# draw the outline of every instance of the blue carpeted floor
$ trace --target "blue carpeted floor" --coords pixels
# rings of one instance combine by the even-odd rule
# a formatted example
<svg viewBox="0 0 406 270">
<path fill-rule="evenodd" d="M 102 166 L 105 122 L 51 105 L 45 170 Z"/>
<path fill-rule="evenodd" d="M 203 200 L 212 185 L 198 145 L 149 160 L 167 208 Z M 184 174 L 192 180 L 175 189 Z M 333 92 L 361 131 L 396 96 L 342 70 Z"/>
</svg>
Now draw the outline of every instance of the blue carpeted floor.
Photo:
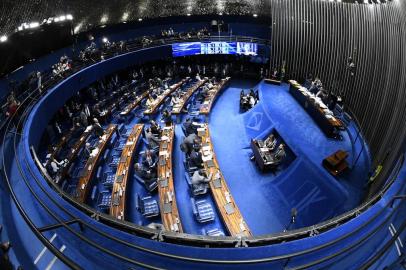
<svg viewBox="0 0 406 270">
<path fill-rule="evenodd" d="M 327 138 L 313 121 L 289 93 L 287 85 L 277 86 L 262 83 L 257 86 L 260 92 L 260 103 L 252 110 L 243 114 L 239 114 L 239 95 L 242 88 L 249 88 L 253 86 L 242 81 L 234 80 L 229 88 L 225 90 L 216 103 L 210 117 L 210 129 L 215 149 L 222 171 L 242 213 L 252 232 L 256 235 L 281 231 L 286 228 L 290 221 L 290 214 L 291 208 L 296 208 L 298 212 L 297 222 L 290 228 L 296 228 L 311 225 L 339 214 L 356 206 L 360 201 L 363 195 L 363 186 L 366 181 L 370 166 L 369 155 L 364 151 L 355 167 L 348 173 L 337 179 L 328 174 L 320 164 L 323 159 L 337 150 L 342 149 L 350 152 L 350 165 L 352 161 L 352 154 L 361 148 L 359 139 L 358 145 L 352 146 L 350 138 L 355 136 L 342 131 L 343 140 L 339 141 Z M 275 130 L 287 144 L 294 154 L 294 159 L 292 163 L 275 174 L 262 174 L 249 159 L 251 152 L 249 146 L 250 138 L 263 138 Z M 355 135 L 354 125 L 350 125 L 349 131 Z"/>
</svg>

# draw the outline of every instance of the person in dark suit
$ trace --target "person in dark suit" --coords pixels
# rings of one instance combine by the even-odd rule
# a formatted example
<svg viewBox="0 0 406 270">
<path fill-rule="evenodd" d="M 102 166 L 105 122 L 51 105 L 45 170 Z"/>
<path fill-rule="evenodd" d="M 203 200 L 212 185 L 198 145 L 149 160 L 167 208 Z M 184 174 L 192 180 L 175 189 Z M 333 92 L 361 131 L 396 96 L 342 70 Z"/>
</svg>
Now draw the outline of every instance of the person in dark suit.
<svg viewBox="0 0 406 270">
<path fill-rule="evenodd" d="M 191 153 L 190 154 L 190 164 L 193 168 L 194 167 L 202 168 L 202 162 L 203 164 L 202 155 L 200 152 L 200 148 L 196 146 L 195 146 Z"/>
<path fill-rule="evenodd" d="M 97 118 L 95 118 L 93 119 L 94 123 L 92 127 L 93 127 L 93 131 L 95 135 L 99 137 L 103 136 L 104 132 L 104 131 L 99 122 Z"/>
<path fill-rule="evenodd" d="M 135 173 L 144 180 L 145 180 L 146 183 L 152 181 L 156 176 L 156 171 L 154 170 L 150 170 L 146 168 L 141 164 L 139 163 L 135 163 L 134 168 Z"/>
<path fill-rule="evenodd" d="M 157 158 L 155 154 L 150 150 L 146 150 L 142 157 L 142 163 L 144 167 L 149 169 L 151 170 L 156 168 L 157 162 Z"/>
<path fill-rule="evenodd" d="M 197 134 L 197 126 L 194 125 L 191 118 L 187 118 L 185 122 L 183 124 L 184 129 L 186 134 L 184 135 L 189 136 L 191 134 Z"/>
<path fill-rule="evenodd" d="M 170 126 L 172 124 L 172 120 L 171 113 L 166 109 L 165 109 L 162 115 L 162 120 L 165 124 L 166 126 Z"/>
<path fill-rule="evenodd" d="M 158 146 L 159 146 L 160 140 L 156 137 L 154 135 L 151 130 L 151 128 L 146 129 L 145 138 L 148 143 L 150 149 L 152 149 Z"/>
<path fill-rule="evenodd" d="M 150 128 L 153 135 L 157 137 L 160 137 L 161 131 L 161 127 L 153 120 L 151 120 L 150 123 Z"/>
<path fill-rule="evenodd" d="M 195 145 L 195 140 L 197 139 L 197 135 L 193 133 L 189 135 L 183 140 L 183 141 L 180 146 L 181 150 L 188 155 L 192 152 L 193 148 L 194 143 Z"/>
</svg>

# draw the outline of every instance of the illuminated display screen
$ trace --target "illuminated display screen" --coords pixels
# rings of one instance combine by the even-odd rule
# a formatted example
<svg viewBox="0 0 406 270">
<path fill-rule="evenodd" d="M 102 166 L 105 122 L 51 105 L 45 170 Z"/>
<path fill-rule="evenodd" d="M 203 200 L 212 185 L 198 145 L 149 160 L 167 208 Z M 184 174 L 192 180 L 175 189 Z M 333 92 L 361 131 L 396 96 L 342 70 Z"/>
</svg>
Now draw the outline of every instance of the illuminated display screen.
<svg viewBox="0 0 406 270">
<path fill-rule="evenodd" d="M 187 56 L 191 55 L 212 54 L 228 54 L 251 55 L 257 55 L 258 47 L 257 43 L 239 42 L 191 42 L 187 43 L 178 43 L 172 45 L 172 53 L 174 57 Z"/>
</svg>

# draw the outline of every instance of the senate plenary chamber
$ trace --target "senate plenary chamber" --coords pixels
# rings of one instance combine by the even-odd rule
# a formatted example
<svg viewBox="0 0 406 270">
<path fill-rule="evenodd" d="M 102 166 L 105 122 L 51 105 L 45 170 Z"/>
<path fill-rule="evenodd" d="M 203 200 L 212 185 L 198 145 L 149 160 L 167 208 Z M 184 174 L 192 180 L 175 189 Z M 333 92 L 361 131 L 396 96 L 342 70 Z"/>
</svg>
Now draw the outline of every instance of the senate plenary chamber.
<svg viewBox="0 0 406 270">
<path fill-rule="evenodd" d="M 265 269 L 406 270 L 406 38 L 406 2 L 402 0 L 78 0 L 25 0 L 17 1 L 1 0 L 0 8 L 0 270 L 190 269 Z"/>
</svg>

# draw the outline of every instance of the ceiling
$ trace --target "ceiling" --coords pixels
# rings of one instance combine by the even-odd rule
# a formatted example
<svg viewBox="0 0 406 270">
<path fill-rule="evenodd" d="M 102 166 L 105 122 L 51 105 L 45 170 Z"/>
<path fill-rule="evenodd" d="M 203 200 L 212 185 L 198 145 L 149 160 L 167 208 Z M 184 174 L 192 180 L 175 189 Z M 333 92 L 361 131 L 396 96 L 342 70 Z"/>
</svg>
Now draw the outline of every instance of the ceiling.
<svg viewBox="0 0 406 270">
<path fill-rule="evenodd" d="M 44 19 L 69 14 L 73 15 L 73 25 L 76 33 L 84 31 L 98 25 L 113 24 L 125 21 L 132 21 L 140 19 L 184 15 L 228 14 L 233 15 L 245 15 L 256 14 L 264 16 L 270 16 L 271 10 L 271 2 L 277 2 L 282 0 L 0 0 L 0 36 L 4 35 L 8 36 L 14 32 L 21 24 L 35 22 L 41 23 Z M 364 3 L 364 0 L 328 0 L 332 2 Z M 383 3 L 390 0 L 368 0 L 366 3 L 374 4 Z"/>
<path fill-rule="evenodd" d="M 97 25 L 112 24 L 127 21 L 137 20 L 140 18 L 152 18 L 179 15 L 194 15 L 217 14 L 221 13 L 225 14 L 240 15 L 254 14 L 265 15 L 269 15 L 270 11 L 270 0 L 187 0 L 185 1 L 173 0 L 94 0 L 23 0 L 19 1 L 13 0 L 0 0 L 0 35 L 9 35 L 15 31 L 21 23 L 41 22 L 45 19 L 62 15 L 69 14 L 73 15 L 73 21 L 75 32 L 80 32 Z"/>
</svg>

